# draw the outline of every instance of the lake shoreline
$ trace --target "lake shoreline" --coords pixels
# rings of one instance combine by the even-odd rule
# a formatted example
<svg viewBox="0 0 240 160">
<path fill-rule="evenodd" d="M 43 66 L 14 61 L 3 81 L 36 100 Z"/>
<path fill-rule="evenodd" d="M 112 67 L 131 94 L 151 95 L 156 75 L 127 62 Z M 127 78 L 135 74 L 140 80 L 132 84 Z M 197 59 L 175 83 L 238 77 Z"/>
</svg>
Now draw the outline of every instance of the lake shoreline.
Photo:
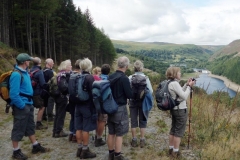
<svg viewBox="0 0 240 160">
<path fill-rule="evenodd" d="M 219 79 L 223 81 L 226 86 L 236 92 L 239 92 L 240 90 L 240 85 L 237 84 L 228 79 L 227 77 L 215 75 L 210 73 L 207 75 L 210 77 Z"/>
</svg>

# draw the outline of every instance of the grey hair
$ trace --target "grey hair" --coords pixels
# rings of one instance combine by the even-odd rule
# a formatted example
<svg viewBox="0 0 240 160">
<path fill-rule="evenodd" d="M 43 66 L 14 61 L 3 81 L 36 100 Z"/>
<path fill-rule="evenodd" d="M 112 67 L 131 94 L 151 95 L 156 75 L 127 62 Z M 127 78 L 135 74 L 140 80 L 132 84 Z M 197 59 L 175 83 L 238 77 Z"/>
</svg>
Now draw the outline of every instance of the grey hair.
<svg viewBox="0 0 240 160">
<path fill-rule="evenodd" d="M 34 66 L 35 65 L 41 64 L 41 59 L 38 57 L 34 57 L 33 64 L 34 62 Z"/>
<path fill-rule="evenodd" d="M 92 68 L 92 64 L 91 60 L 87 59 L 89 58 L 85 58 L 81 61 L 80 61 L 79 65 L 81 70 L 83 70 L 81 71 L 91 72 Z"/>
<path fill-rule="evenodd" d="M 129 60 L 126 56 L 122 56 L 121 58 L 120 56 L 117 60 L 117 64 L 119 68 L 124 68 L 128 66 L 130 61 Z"/>
<path fill-rule="evenodd" d="M 59 66 L 58 69 L 59 71 L 64 70 L 66 70 L 68 65 L 70 64 L 71 66 L 71 61 L 69 60 L 64 60 L 66 61 L 62 61 Z"/>
<path fill-rule="evenodd" d="M 137 60 L 134 64 L 134 70 L 135 72 L 139 72 L 143 70 L 144 64 L 139 60 Z"/>
<path fill-rule="evenodd" d="M 46 64 L 48 64 L 54 61 L 52 60 L 54 59 L 49 58 L 48 57 L 45 61 Z"/>
</svg>

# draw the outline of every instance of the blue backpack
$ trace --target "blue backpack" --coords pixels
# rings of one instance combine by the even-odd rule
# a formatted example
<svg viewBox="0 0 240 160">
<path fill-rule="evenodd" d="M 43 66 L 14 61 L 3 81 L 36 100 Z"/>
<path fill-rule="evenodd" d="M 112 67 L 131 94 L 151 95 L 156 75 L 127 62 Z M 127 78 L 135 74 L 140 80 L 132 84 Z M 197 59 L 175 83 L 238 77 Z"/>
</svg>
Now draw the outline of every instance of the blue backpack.
<svg viewBox="0 0 240 160">
<path fill-rule="evenodd" d="M 114 99 L 111 88 L 112 83 L 116 82 L 120 77 L 118 77 L 112 80 L 106 80 L 94 81 L 92 88 L 93 101 L 96 109 L 97 111 L 102 113 L 105 114 L 111 114 L 116 113 L 118 109 L 118 105 Z"/>
<path fill-rule="evenodd" d="M 77 78 L 78 80 L 76 81 L 77 85 L 76 83 L 77 89 L 77 96 L 80 101 L 85 101 L 89 100 L 89 96 L 90 97 L 88 92 L 87 89 L 86 83 L 84 83 L 85 79 L 85 77 L 89 74 L 80 74 Z"/>
<path fill-rule="evenodd" d="M 76 97 L 78 93 L 77 94 L 78 88 L 77 89 L 78 83 L 78 79 L 80 75 L 80 74 L 76 72 L 72 74 L 71 74 L 69 79 L 68 88 L 69 95 Z"/>
</svg>

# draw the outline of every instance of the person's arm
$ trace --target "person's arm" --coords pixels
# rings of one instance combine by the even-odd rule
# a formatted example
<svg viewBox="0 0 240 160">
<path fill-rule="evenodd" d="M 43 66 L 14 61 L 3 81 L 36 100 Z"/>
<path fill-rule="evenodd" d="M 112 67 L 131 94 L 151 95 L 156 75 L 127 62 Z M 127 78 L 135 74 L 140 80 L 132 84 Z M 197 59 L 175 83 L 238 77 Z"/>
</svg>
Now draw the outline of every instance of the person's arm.
<svg viewBox="0 0 240 160">
<path fill-rule="evenodd" d="M 170 87 L 172 91 L 176 93 L 176 95 L 177 95 L 182 99 L 187 100 L 188 97 L 190 93 L 191 88 L 189 87 L 191 86 L 187 86 L 185 92 L 178 82 L 171 82 L 170 84 L 169 82 L 169 87 L 171 84 L 171 87 Z"/>
<path fill-rule="evenodd" d="M 11 104 L 14 105 L 19 108 L 22 109 L 25 107 L 25 103 L 21 98 L 19 94 L 20 94 L 20 86 L 22 82 L 21 81 L 21 77 L 20 73 L 16 72 L 13 72 L 10 77 L 9 83 L 10 85 L 10 94 Z"/>
</svg>

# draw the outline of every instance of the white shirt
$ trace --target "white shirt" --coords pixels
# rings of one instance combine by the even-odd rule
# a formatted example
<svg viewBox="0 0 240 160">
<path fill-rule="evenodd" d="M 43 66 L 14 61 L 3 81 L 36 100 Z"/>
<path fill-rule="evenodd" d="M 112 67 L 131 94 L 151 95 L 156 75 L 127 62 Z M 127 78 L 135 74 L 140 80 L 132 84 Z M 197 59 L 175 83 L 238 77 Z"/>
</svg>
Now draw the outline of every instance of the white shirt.
<svg viewBox="0 0 240 160">
<path fill-rule="evenodd" d="M 183 87 L 181 87 L 178 81 L 174 81 L 169 83 L 168 89 L 170 93 L 174 100 L 175 99 L 176 99 L 177 94 L 178 96 L 177 101 L 178 101 L 182 102 L 177 106 L 174 107 L 174 110 L 179 109 L 177 108 L 182 109 L 186 109 L 187 107 L 186 101 L 190 93 L 191 89 L 190 87 L 185 84 Z"/>
</svg>

